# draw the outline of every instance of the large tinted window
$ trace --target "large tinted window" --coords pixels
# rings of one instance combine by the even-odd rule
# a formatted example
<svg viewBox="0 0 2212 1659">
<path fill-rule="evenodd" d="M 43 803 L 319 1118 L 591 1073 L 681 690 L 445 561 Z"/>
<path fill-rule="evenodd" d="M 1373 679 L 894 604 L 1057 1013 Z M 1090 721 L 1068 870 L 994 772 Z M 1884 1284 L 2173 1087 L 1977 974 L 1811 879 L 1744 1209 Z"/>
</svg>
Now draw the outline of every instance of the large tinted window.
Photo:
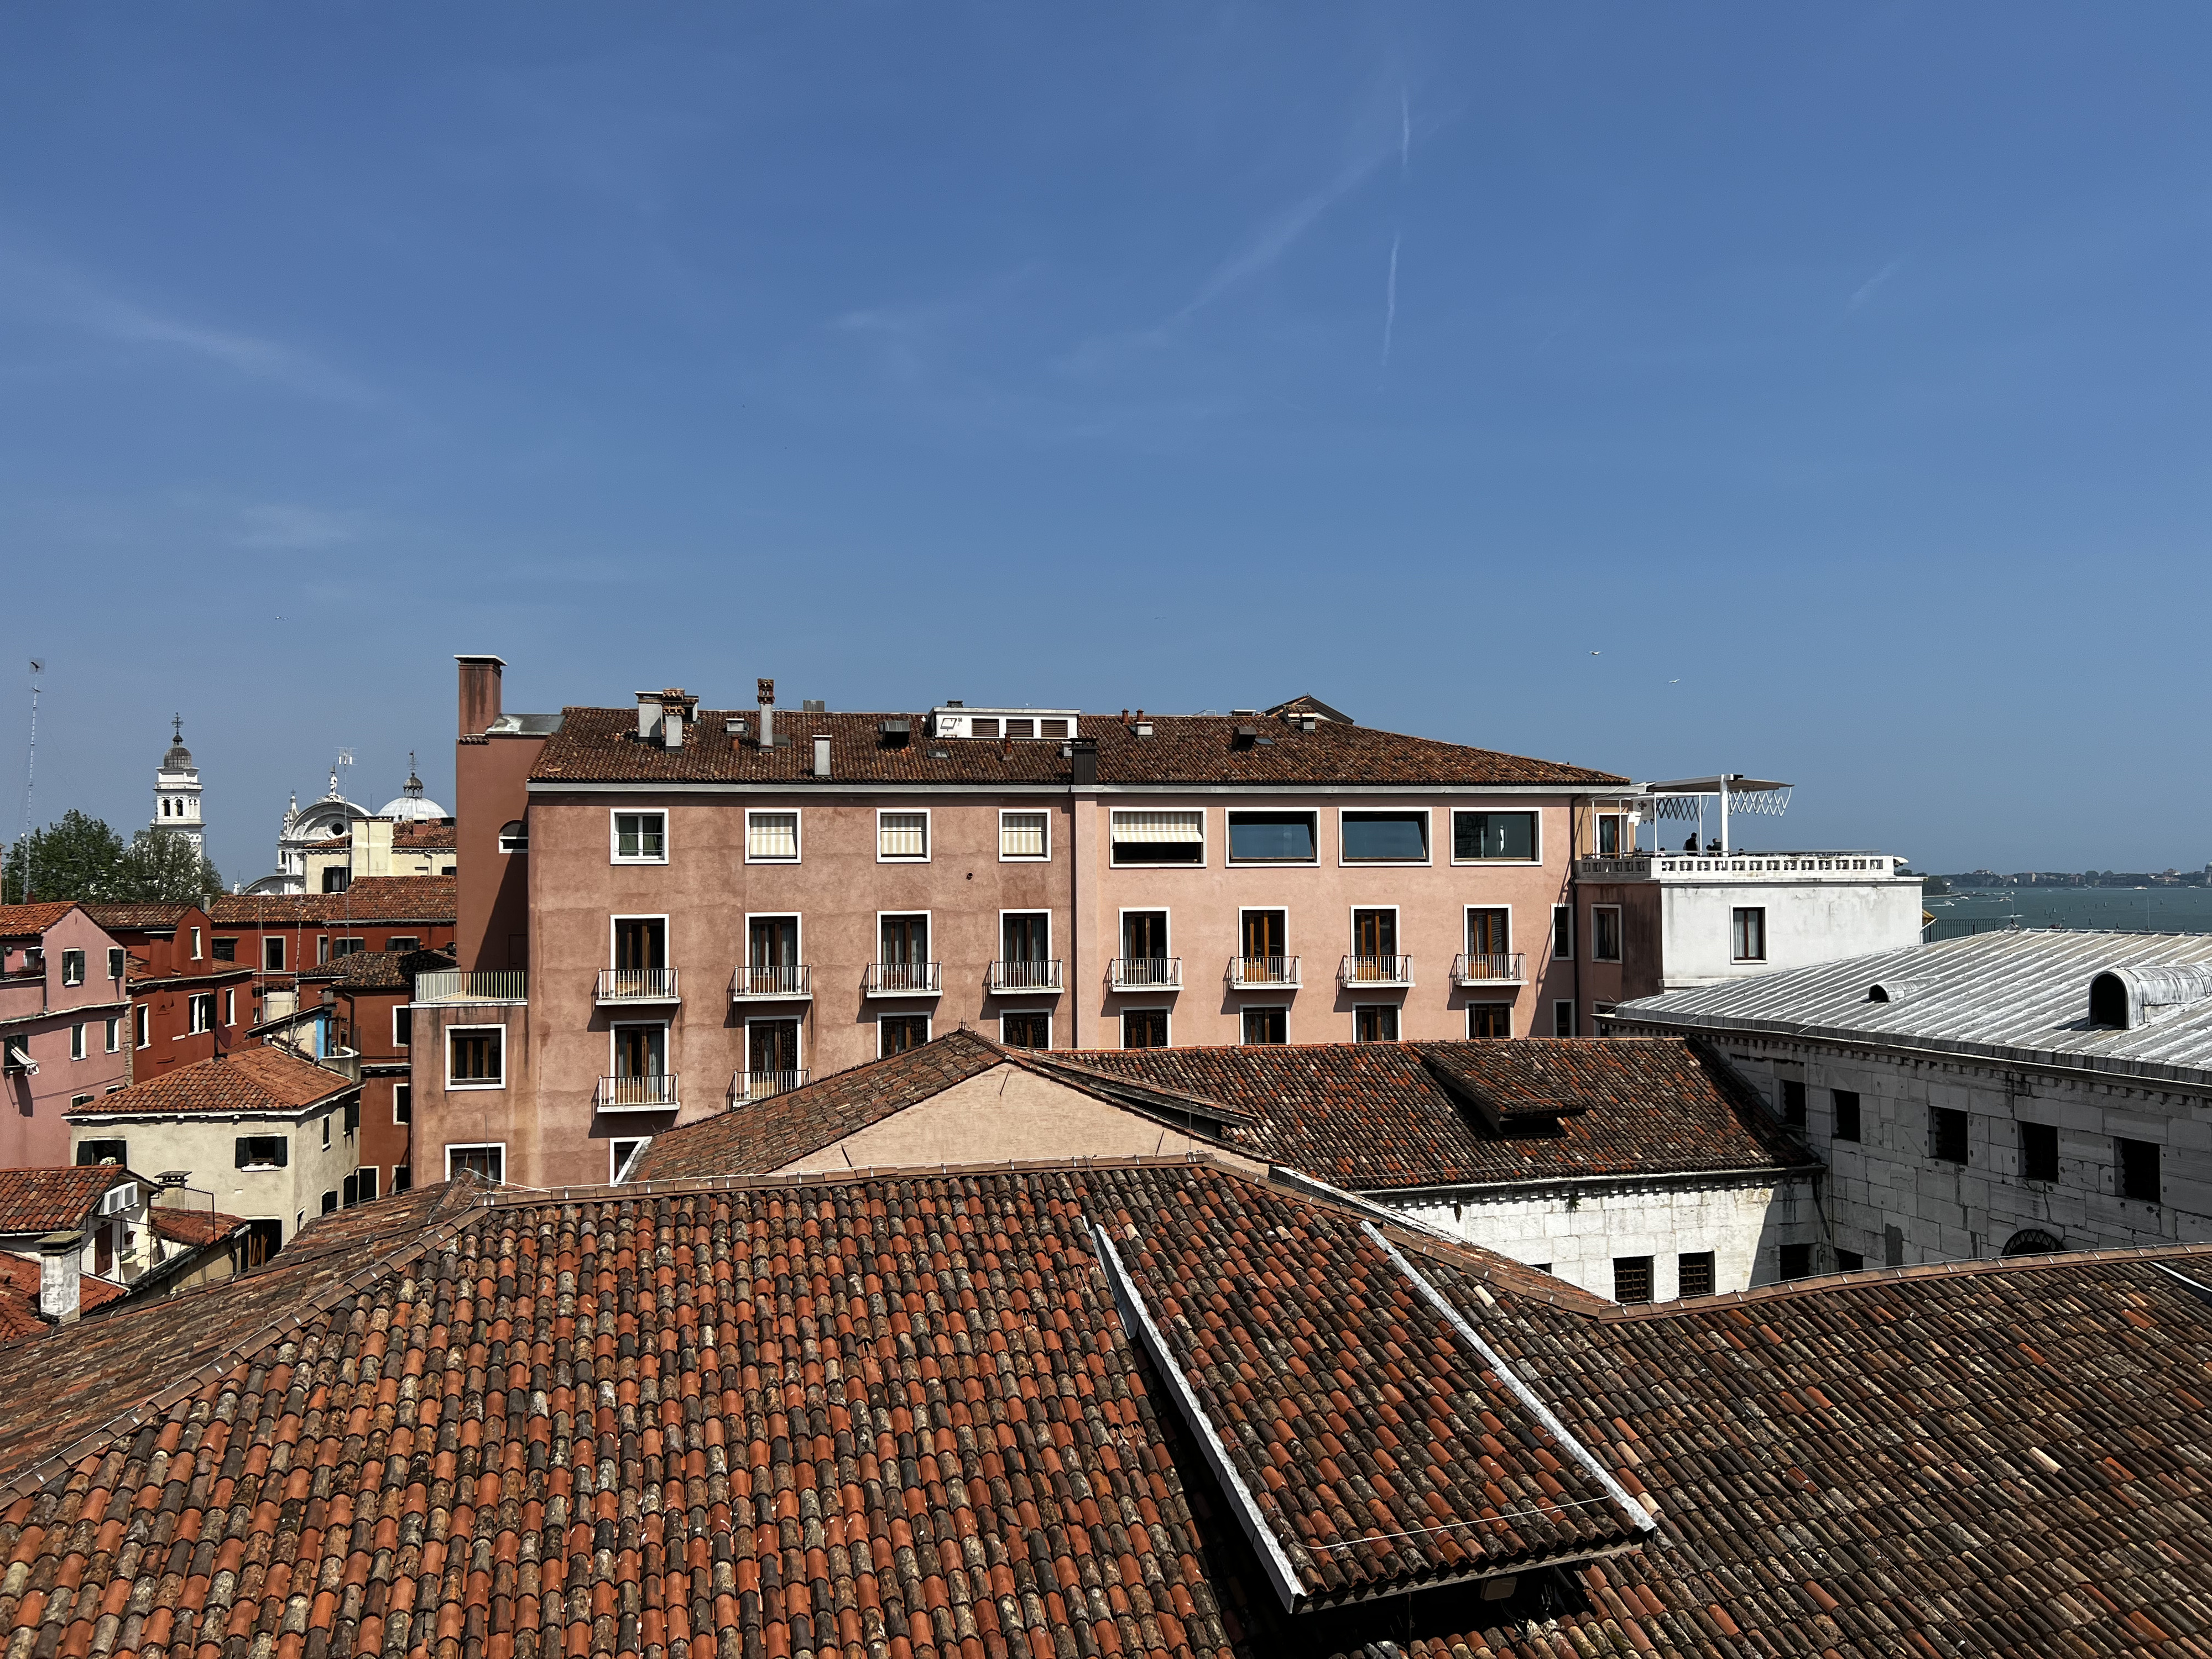
<svg viewBox="0 0 2212 1659">
<path fill-rule="evenodd" d="M 1535 814 L 1532 812 L 1487 812 L 1460 811 L 1454 814 L 1454 859 L 1533 860 L 1536 857 Z"/>
<path fill-rule="evenodd" d="M 1428 823 L 1426 812 L 1416 811 L 1347 811 L 1342 816 L 1343 860 L 1347 862 L 1420 862 L 1428 858 Z"/>
<path fill-rule="evenodd" d="M 1316 816 L 1310 812 L 1255 812 L 1233 811 L 1229 814 L 1230 857 L 1239 862 L 1313 862 L 1316 859 Z"/>
</svg>

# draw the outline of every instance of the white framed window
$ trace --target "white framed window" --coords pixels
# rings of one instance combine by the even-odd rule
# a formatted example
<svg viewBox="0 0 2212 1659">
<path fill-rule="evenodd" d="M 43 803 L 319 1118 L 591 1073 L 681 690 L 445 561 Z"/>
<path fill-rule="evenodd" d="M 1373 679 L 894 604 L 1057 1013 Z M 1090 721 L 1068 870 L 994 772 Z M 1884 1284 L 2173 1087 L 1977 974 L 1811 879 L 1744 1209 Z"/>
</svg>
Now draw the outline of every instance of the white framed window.
<svg viewBox="0 0 2212 1659">
<path fill-rule="evenodd" d="M 88 1056 L 88 1026 L 81 1023 L 70 1026 L 70 1060 L 82 1060 Z"/>
<path fill-rule="evenodd" d="M 403 1126 L 411 1124 L 411 1083 L 398 1082 L 394 1085 L 392 1105 L 394 1124 Z"/>
<path fill-rule="evenodd" d="M 1736 961 L 1764 961 L 1766 957 L 1766 914 L 1764 907 L 1735 908 L 1732 914 L 1731 937 L 1731 959 Z"/>
<path fill-rule="evenodd" d="M 504 1184 L 504 1142 L 488 1143 L 448 1143 L 445 1148 L 446 1174 L 448 1180 L 463 1172 L 472 1173 L 494 1182 Z"/>
<path fill-rule="evenodd" d="M 1049 1051 L 1052 1046 L 1052 1015 L 1048 1009 L 1013 1011 L 1001 1014 L 1001 1042 L 1006 1047 Z"/>
<path fill-rule="evenodd" d="M 1431 814 L 1427 808 L 1379 809 L 1339 809 L 1340 865 L 1425 866 L 1431 862 Z"/>
<path fill-rule="evenodd" d="M 1356 1042 L 1395 1042 L 1400 1041 L 1400 1009 L 1397 1004 L 1355 1005 L 1353 1012 L 1355 1028 L 1354 1039 Z"/>
<path fill-rule="evenodd" d="M 110 947 L 107 953 L 108 977 L 111 981 L 120 981 L 125 977 L 127 952 L 121 947 Z"/>
<path fill-rule="evenodd" d="M 498 1089 L 504 1088 L 504 1024 L 451 1026 L 447 1029 L 446 1085 L 450 1090 Z"/>
<path fill-rule="evenodd" d="M 149 1010 L 146 1005 L 141 1003 L 134 1011 L 135 1028 L 134 1033 L 135 1047 L 141 1048 L 150 1047 L 150 1024 Z"/>
<path fill-rule="evenodd" d="M 215 1023 L 215 995 L 211 993 L 192 994 L 188 998 L 189 1030 L 191 1034 L 204 1033 L 213 1029 Z"/>
<path fill-rule="evenodd" d="M 611 861 L 618 864 L 665 864 L 668 860 L 667 817 L 665 811 L 611 811 Z"/>
<path fill-rule="evenodd" d="M 191 941 L 191 958 L 194 960 L 201 959 L 203 955 L 203 930 L 196 926 L 190 929 Z"/>
<path fill-rule="evenodd" d="M 926 1014 L 880 1015 L 878 1019 L 879 1058 L 886 1058 L 922 1047 L 931 1040 L 932 1018 Z"/>
<path fill-rule="evenodd" d="M 1240 1045 L 1244 1046 L 1280 1046 L 1287 1043 L 1290 1008 L 1286 1004 L 1249 1004 L 1241 1010 Z"/>
<path fill-rule="evenodd" d="M 262 966 L 265 972 L 282 972 L 285 970 L 286 962 L 285 939 L 280 935 L 264 936 L 262 942 Z"/>
<path fill-rule="evenodd" d="M 235 1024 L 235 988 L 227 988 L 223 993 L 223 1024 L 227 1027 Z"/>
<path fill-rule="evenodd" d="M 1621 907 L 1615 905 L 1593 905 L 1591 908 L 1591 961 L 1601 963 L 1620 963 L 1622 959 L 1622 932 Z"/>
<path fill-rule="evenodd" d="M 930 809 L 911 810 L 878 809 L 878 862 L 927 862 L 930 856 Z"/>
<path fill-rule="evenodd" d="M 1513 1034 L 1511 1027 L 1513 1004 L 1508 1002 L 1470 1003 L 1467 1008 L 1468 1039 L 1473 1040 L 1510 1038 Z"/>
<path fill-rule="evenodd" d="M 650 1137 L 613 1139 L 610 1143 L 611 1184 L 617 1184 L 623 1182 L 629 1167 L 650 1144 Z"/>
<path fill-rule="evenodd" d="M 81 986 L 84 982 L 86 954 L 82 949 L 64 949 L 61 953 L 62 984 L 65 987 Z M 199 954 L 196 946 L 194 955 Z"/>
<path fill-rule="evenodd" d="M 1571 906 L 1557 905 L 1553 907 L 1552 956 L 1554 960 L 1571 960 L 1574 955 L 1574 914 Z"/>
<path fill-rule="evenodd" d="M 404 1004 L 394 1007 L 392 1011 L 392 1042 L 396 1049 L 407 1050 L 411 1045 L 412 1008 Z"/>
<path fill-rule="evenodd" d="M 1171 1046 L 1171 1010 L 1162 1007 L 1126 1008 L 1121 1011 L 1121 1047 L 1124 1048 L 1164 1048 Z"/>
<path fill-rule="evenodd" d="M 326 1113 L 320 1121 L 320 1139 L 321 1147 L 326 1151 L 331 1145 L 331 1115 Z"/>
<path fill-rule="evenodd" d="M 1110 817 L 1110 863 L 1116 866 L 1205 866 L 1206 860 L 1205 811 L 1200 808 L 1187 809 L 1113 809 Z"/>
<path fill-rule="evenodd" d="M 795 809 L 785 810 L 747 810 L 745 862 L 800 862 L 800 812 Z"/>
<path fill-rule="evenodd" d="M 1000 836 L 1000 857 L 1001 861 L 1045 861 L 1050 860 L 1050 812 L 1041 811 L 1002 809 L 999 815 Z"/>
<path fill-rule="evenodd" d="M 524 820 L 513 820 L 502 824 L 497 837 L 498 851 L 502 854 L 510 855 L 526 854 L 528 851 L 528 837 L 526 823 Z"/>
<path fill-rule="evenodd" d="M 1317 814 L 1312 811 L 1263 811 L 1231 810 L 1226 812 L 1226 862 L 1231 865 L 1313 865 L 1318 863 Z"/>
<path fill-rule="evenodd" d="M 121 1020 L 119 1017 L 110 1016 L 105 1022 L 105 1052 L 110 1054 L 118 1053 L 121 1047 Z"/>
<path fill-rule="evenodd" d="M 1541 815 L 1534 810 L 1502 811 L 1457 810 L 1452 813 L 1453 841 L 1451 861 L 1455 864 L 1534 864 L 1541 862 Z"/>
</svg>

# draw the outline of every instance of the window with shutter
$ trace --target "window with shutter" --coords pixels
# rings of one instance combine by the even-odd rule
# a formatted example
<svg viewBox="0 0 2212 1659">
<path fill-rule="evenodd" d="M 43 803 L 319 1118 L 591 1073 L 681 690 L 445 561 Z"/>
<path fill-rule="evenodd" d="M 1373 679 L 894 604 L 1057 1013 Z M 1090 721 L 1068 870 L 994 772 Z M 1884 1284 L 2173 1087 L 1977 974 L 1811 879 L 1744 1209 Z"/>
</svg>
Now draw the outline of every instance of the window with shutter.
<svg viewBox="0 0 2212 1659">
<path fill-rule="evenodd" d="M 1048 815 L 1042 811 L 1001 811 L 1000 820 L 1000 855 L 1002 860 L 1042 860 L 1048 857 Z"/>
<path fill-rule="evenodd" d="M 796 862 L 799 858 L 799 815 L 796 811 L 754 811 L 747 813 L 747 861 Z"/>
<path fill-rule="evenodd" d="M 1204 814 L 1201 809 L 1184 810 L 1115 810 L 1111 816 L 1111 862 L 1116 865 L 1176 865 L 1202 866 L 1205 860 Z"/>
<path fill-rule="evenodd" d="M 928 856 L 928 815 L 927 811 L 885 811 L 878 812 L 878 859 L 883 861 L 926 861 Z"/>
</svg>

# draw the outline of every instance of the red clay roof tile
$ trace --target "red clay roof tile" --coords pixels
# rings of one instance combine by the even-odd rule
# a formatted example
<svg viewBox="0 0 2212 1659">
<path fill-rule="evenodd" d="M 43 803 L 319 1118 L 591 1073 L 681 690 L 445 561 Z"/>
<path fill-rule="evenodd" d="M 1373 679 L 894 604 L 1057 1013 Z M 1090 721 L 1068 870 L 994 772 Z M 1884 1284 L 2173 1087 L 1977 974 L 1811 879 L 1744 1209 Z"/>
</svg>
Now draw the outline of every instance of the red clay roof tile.
<svg viewBox="0 0 2212 1659">
<path fill-rule="evenodd" d="M 272 1046 L 241 1048 L 165 1073 L 71 1109 L 66 1115 L 75 1120 L 115 1114 L 293 1113 L 360 1087 L 344 1077 Z"/>
<path fill-rule="evenodd" d="M 96 1208 L 100 1198 L 111 1187 L 134 1178 L 128 1170 L 113 1164 L 0 1169 L 0 1234 L 45 1233 L 79 1229 Z"/>
<path fill-rule="evenodd" d="M 364 877 L 354 882 L 347 892 L 332 894 L 231 895 L 211 900 L 208 911 L 215 925 L 230 927 L 288 927 L 298 924 L 325 924 L 349 921 L 357 923 L 391 921 L 452 922 L 457 915 L 457 879 L 450 877 Z"/>
</svg>

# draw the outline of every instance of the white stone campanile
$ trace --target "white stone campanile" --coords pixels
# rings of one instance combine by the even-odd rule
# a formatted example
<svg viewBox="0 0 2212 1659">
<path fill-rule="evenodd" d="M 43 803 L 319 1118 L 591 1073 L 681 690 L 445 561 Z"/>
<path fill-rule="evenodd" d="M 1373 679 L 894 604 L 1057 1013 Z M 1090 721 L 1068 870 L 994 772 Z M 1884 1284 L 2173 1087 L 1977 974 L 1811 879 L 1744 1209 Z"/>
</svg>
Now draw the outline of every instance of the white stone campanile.
<svg viewBox="0 0 2212 1659">
<path fill-rule="evenodd" d="M 198 852 L 204 853 L 204 836 L 201 805 L 202 787 L 193 757 L 181 740 L 181 716 L 174 717 L 173 742 L 157 769 L 155 810 L 151 823 L 155 830 L 176 831 L 187 836 Z"/>
</svg>

